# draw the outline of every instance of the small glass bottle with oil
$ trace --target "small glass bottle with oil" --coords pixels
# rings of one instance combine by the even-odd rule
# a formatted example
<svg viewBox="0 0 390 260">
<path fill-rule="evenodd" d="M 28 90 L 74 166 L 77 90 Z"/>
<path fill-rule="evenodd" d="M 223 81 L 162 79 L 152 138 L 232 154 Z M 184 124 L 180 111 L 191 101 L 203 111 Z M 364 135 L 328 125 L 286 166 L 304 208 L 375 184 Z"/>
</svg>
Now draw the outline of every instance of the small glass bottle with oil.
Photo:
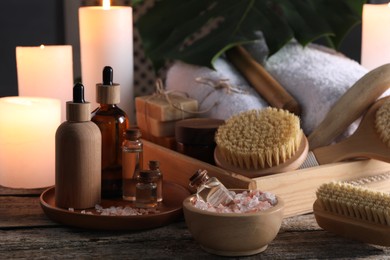
<svg viewBox="0 0 390 260">
<path fill-rule="evenodd" d="M 131 128 L 126 130 L 125 135 L 125 139 L 123 143 L 122 150 L 122 160 L 123 168 L 122 172 L 123 182 L 123 199 L 128 201 L 132 201 L 134 202 L 136 198 L 135 193 L 135 188 L 137 180 L 139 173 L 142 168 L 143 164 L 143 144 L 141 140 L 141 131 L 137 128 Z"/>
<path fill-rule="evenodd" d="M 207 171 L 199 169 L 190 179 L 190 186 L 197 190 L 196 194 L 198 199 L 208 203 L 215 207 L 221 205 L 227 205 L 233 201 L 233 196 L 229 191 L 217 178 L 213 177 L 210 178 Z"/>
<path fill-rule="evenodd" d="M 142 170 L 137 178 L 136 191 L 136 201 L 135 206 L 139 208 L 153 208 L 157 206 L 157 187 L 158 189 L 157 183 L 158 177 L 150 170 Z"/>
<path fill-rule="evenodd" d="M 155 160 L 152 160 L 148 163 L 150 171 L 154 174 L 157 179 L 157 200 L 158 202 L 162 202 L 163 198 L 163 177 L 162 173 L 160 169 L 160 165 L 159 161 Z"/>
</svg>

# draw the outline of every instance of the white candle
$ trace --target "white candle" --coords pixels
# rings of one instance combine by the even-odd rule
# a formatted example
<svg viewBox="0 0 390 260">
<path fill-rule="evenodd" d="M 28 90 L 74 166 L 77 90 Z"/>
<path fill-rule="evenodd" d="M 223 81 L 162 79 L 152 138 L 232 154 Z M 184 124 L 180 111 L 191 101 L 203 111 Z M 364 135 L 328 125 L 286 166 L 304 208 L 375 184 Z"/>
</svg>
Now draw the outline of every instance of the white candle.
<svg viewBox="0 0 390 260">
<path fill-rule="evenodd" d="M 60 123 L 60 101 L 56 99 L 29 97 L 6 97 L 0 99 L 0 185 L 16 188 L 39 188 L 54 185 L 55 181 L 55 133 Z"/>
<path fill-rule="evenodd" d="M 65 121 L 66 117 L 65 105 L 67 101 L 72 100 L 73 76 L 72 46 L 68 45 L 58 46 L 46 46 L 42 45 L 37 47 L 16 47 L 16 54 L 19 96 L 43 97 L 61 99 L 61 121 Z"/>
<path fill-rule="evenodd" d="M 119 6 L 103 7 L 94 6 L 92 7 L 80 7 L 79 12 L 80 46 L 81 54 L 82 81 L 86 89 L 86 99 L 93 104 L 93 108 L 97 107 L 96 98 L 96 83 L 102 83 L 102 73 L 104 66 L 112 66 L 114 73 L 114 82 L 120 84 L 121 86 L 119 107 L 127 113 L 131 121 L 134 121 L 133 62 L 133 30 L 132 7 L 117 7 Z"/>
<path fill-rule="evenodd" d="M 362 27 L 362 43 L 361 64 L 367 69 L 371 70 L 379 66 L 390 62 L 390 9 L 388 4 L 366 4 L 363 6 Z"/>
</svg>

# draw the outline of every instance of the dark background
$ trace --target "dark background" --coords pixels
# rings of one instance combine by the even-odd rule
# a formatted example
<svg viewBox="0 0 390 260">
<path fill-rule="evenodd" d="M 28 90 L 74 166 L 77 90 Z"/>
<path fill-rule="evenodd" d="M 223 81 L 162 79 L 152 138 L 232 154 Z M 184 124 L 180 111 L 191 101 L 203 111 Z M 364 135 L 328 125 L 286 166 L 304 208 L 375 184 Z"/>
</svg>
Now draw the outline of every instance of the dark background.
<svg viewBox="0 0 390 260">
<path fill-rule="evenodd" d="M 64 1 L 78 1 L 76 0 L 12 0 L 8 1 L 3 1 L 0 10 L 0 31 L 1 35 L 0 48 L 0 96 L 10 96 L 18 94 L 17 87 L 16 61 L 15 52 L 16 46 L 38 46 L 42 44 L 49 45 L 57 45 L 70 44 L 73 42 L 65 40 L 64 7 Z M 354 28 L 347 36 L 342 44 L 340 51 L 349 57 L 360 62 L 361 37 L 361 25 Z M 373 3 L 387 2 L 386 1 L 369 1 Z M 79 71 L 74 74 L 78 75 Z"/>
<path fill-rule="evenodd" d="M 60 45 L 65 43 L 64 35 L 63 0 L 13 0 L 9 1 L 2 1 L 0 11 L 0 33 L 1 37 L 0 44 L 0 97 L 3 96 L 17 95 L 17 86 L 16 59 L 15 50 L 16 46 L 38 46 L 42 44 L 49 45 Z"/>
</svg>

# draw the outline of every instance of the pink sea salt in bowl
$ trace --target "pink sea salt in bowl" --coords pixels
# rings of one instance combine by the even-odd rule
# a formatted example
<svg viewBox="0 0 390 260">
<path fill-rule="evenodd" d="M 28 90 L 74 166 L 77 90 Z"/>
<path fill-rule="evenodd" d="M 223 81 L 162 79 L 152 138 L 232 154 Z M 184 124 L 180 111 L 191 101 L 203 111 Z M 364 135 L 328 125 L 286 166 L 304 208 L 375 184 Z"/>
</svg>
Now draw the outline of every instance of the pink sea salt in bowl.
<svg viewBox="0 0 390 260">
<path fill-rule="evenodd" d="M 267 209 L 255 212 L 237 213 L 228 213 L 214 212 L 196 207 L 196 195 L 192 195 L 185 199 L 183 203 L 183 210 L 186 223 L 190 232 L 198 244 L 206 251 L 213 254 L 227 256 L 244 256 L 257 254 L 264 251 L 277 235 L 280 229 L 283 218 L 284 202 L 280 197 L 276 196 L 276 203 L 271 207 Z M 241 193 L 246 190 L 231 190 L 237 193 Z"/>
</svg>

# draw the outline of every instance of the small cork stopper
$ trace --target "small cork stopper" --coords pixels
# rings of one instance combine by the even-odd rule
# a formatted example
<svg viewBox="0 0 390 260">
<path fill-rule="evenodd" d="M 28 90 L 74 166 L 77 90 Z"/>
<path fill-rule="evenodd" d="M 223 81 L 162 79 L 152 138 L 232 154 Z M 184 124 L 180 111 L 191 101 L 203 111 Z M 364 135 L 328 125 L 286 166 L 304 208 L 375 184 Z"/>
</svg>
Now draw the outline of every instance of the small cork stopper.
<svg viewBox="0 0 390 260">
<path fill-rule="evenodd" d="M 155 169 L 159 168 L 160 164 L 160 162 L 156 160 L 150 160 L 148 164 L 149 165 L 149 169 L 153 170 L 157 170 Z"/>
<path fill-rule="evenodd" d="M 157 176 L 155 176 L 153 171 L 147 170 L 141 170 L 138 177 L 136 178 L 140 181 L 145 182 L 155 182 L 157 180 Z"/>
<path fill-rule="evenodd" d="M 135 140 L 141 137 L 142 136 L 141 132 L 139 128 L 130 128 L 125 131 L 124 137 L 129 140 Z"/>
<path fill-rule="evenodd" d="M 207 170 L 198 169 L 189 179 L 190 183 L 189 182 L 190 187 L 196 187 L 201 183 L 205 181 L 209 178 Z"/>
</svg>

